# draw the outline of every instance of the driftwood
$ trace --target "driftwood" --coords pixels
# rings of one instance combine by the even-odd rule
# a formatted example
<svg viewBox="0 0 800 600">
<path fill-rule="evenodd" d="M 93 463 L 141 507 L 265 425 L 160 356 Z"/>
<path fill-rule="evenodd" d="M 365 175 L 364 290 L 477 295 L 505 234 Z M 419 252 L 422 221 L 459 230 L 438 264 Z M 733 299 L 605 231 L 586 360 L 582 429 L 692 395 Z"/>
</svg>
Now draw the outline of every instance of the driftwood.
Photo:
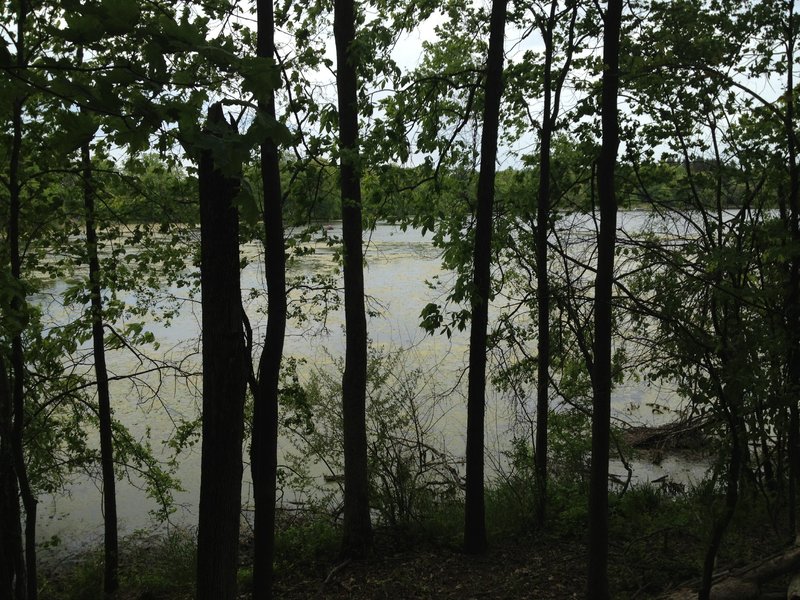
<svg viewBox="0 0 800 600">
<path fill-rule="evenodd" d="M 678 421 L 655 427 L 642 426 L 629 428 L 623 431 L 622 436 L 626 443 L 632 447 L 638 449 L 679 450 L 685 449 L 689 450 L 702 449 L 706 444 L 708 439 L 705 432 L 707 422 L 704 418 L 685 421 Z"/>
<path fill-rule="evenodd" d="M 795 546 L 784 552 L 750 564 L 744 567 L 718 573 L 714 577 L 710 596 L 712 600 L 744 600 L 757 599 L 761 597 L 761 586 L 770 581 L 784 575 L 795 572 L 800 571 L 800 546 Z M 697 591 L 694 586 L 686 586 L 665 596 L 665 600 L 689 600 L 697 597 Z"/>
</svg>

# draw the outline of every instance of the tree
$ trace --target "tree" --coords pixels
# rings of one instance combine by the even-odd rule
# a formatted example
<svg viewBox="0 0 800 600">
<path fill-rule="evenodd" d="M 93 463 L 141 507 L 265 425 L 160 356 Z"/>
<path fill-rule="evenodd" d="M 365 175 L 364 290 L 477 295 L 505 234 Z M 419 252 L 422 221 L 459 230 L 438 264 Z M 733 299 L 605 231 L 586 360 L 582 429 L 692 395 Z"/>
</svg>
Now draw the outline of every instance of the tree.
<svg viewBox="0 0 800 600">
<path fill-rule="evenodd" d="M 366 404 L 367 338 L 364 294 L 361 199 L 358 112 L 358 82 L 356 72 L 359 62 L 359 54 L 355 43 L 356 7 L 354 0 L 334 0 L 334 31 L 337 61 L 337 90 L 339 121 L 339 151 L 342 210 L 346 346 L 345 368 L 342 381 L 345 471 L 343 554 L 359 557 L 367 553 L 373 541 L 369 510 L 369 482 L 367 468 L 367 446 L 365 416 Z"/>
<path fill-rule="evenodd" d="M 16 573 L 18 583 L 16 591 L 19 598 L 36 599 L 38 591 L 36 567 L 36 499 L 29 480 L 24 451 L 25 407 L 25 352 L 22 338 L 26 322 L 26 301 L 22 276 L 22 257 L 20 249 L 21 187 L 21 168 L 24 120 L 24 107 L 28 91 L 18 86 L 12 99 L 12 137 L 9 158 L 8 184 L 9 200 L 7 235 L 7 254 L 10 265 L 10 281 L 12 289 L 9 311 L 14 326 L 11 338 L 11 397 L 12 401 L 11 444 L 15 473 L 25 513 L 25 572 Z M 26 38 L 29 8 L 26 0 L 18 2 L 15 47 L 16 51 L 15 66 L 20 72 L 27 67 L 29 50 Z"/>
<path fill-rule="evenodd" d="M 239 276 L 239 217 L 235 202 L 239 189 L 239 165 L 226 161 L 225 146 L 215 143 L 235 131 L 235 126 L 226 124 L 221 104 L 217 103 L 209 107 L 207 125 L 209 139 L 199 158 L 199 186 L 201 213 L 201 264 L 203 371 L 203 408 L 201 482 L 198 531 L 197 581 L 196 598 L 201 599 L 228 600 L 236 597 L 238 554 L 240 527 L 244 402 L 249 368 L 246 357 Z"/>
<path fill-rule="evenodd" d="M 90 144 L 86 142 L 80 148 L 85 216 L 86 250 L 89 261 L 89 283 L 91 299 L 92 335 L 94 363 L 97 387 L 100 428 L 100 444 L 103 487 L 104 541 L 104 591 L 107 596 L 113 595 L 119 587 L 118 572 L 119 556 L 114 457 L 113 446 L 112 416 L 108 375 L 106 364 L 100 262 L 98 256 L 98 241 L 95 223 L 95 206 Z"/>
<path fill-rule="evenodd" d="M 282 198 L 280 165 L 277 144 L 271 136 L 261 143 L 260 168 L 263 193 L 264 258 L 268 295 L 268 319 L 263 351 L 259 360 L 258 379 L 254 394 L 251 459 L 255 506 L 254 570 L 253 597 L 261 599 L 272 598 L 277 473 L 278 413 L 280 371 L 286 325 L 287 302 L 286 297 L 286 264 L 282 215 Z M 273 0 L 258 0 L 257 7 L 258 26 L 257 57 L 273 61 L 275 54 Z M 261 91 L 263 100 L 259 102 L 259 118 L 275 121 L 275 95 L 272 89 Z"/>
<path fill-rule="evenodd" d="M 464 545 L 466 553 L 475 554 L 484 552 L 487 544 L 485 522 L 484 489 L 484 433 L 488 308 L 491 296 L 492 214 L 495 180 L 500 109 L 503 86 L 504 38 L 507 0 L 493 0 L 490 21 L 490 35 L 484 88 L 485 98 L 481 144 L 481 162 L 477 193 L 476 227 L 473 254 L 473 288 L 471 296 L 471 313 L 467 415 L 466 481 Z"/>
<path fill-rule="evenodd" d="M 551 150 L 552 140 L 560 110 L 561 91 L 570 68 L 574 48 L 575 25 L 579 4 L 574 1 L 571 8 L 565 52 L 565 63 L 557 73 L 554 82 L 553 63 L 555 57 L 554 36 L 559 2 L 552 0 L 548 17 L 539 24 L 545 47 L 543 83 L 544 100 L 542 124 L 540 132 L 539 178 L 537 194 L 537 210 L 535 236 L 536 249 L 537 311 L 538 324 L 537 355 L 537 413 L 535 455 L 535 467 L 538 490 L 537 519 L 539 525 L 543 525 L 545 520 L 547 485 L 548 424 L 550 384 L 550 356 L 551 352 L 550 337 L 550 291 L 548 271 L 548 237 L 550 230 L 551 200 Z"/>
<path fill-rule="evenodd" d="M 11 431 L 12 425 L 12 406 L 11 391 L 4 356 L 0 354 L 0 520 L 0 592 L 6 598 L 23 598 L 25 591 L 25 571 L 20 520 L 20 510 L 18 486 L 14 465 Z"/>
<path fill-rule="evenodd" d="M 614 278 L 614 261 L 617 211 L 614 173 L 619 140 L 618 109 L 620 31 L 622 18 L 622 0 L 609 0 L 604 14 L 602 95 L 601 99 L 602 143 L 597 163 L 600 228 L 597 239 L 598 248 L 594 308 L 595 325 L 592 373 L 593 400 L 592 405 L 592 443 L 589 509 L 589 550 L 587 588 L 587 598 L 600 599 L 610 597 L 607 572 L 608 554 L 608 469 L 610 430 L 610 407 L 612 380 L 612 293 Z"/>
</svg>

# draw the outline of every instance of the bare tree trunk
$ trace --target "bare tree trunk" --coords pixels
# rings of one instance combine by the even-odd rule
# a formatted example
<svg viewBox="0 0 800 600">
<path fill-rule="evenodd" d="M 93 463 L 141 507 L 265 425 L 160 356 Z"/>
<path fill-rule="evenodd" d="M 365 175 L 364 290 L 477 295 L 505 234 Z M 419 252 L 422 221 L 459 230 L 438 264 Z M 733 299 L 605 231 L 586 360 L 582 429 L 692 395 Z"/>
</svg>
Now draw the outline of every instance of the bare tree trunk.
<svg viewBox="0 0 800 600">
<path fill-rule="evenodd" d="M 710 543 L 704 561 L 702 585 L 698 595 L 699 600 L 706 600 L 710 598 L 715 561 L 724 535 L 734 515 L 738 499 L 738 489 L 743 459 L 743 450 L 741 440 L 742 435 L 741 428 L 742 424 L 737 413 L 736 403 L 741 401 L 741 398 L 732 398 L 729 410 L 731 414 L 730 418 L 731 452 L 727 480 L 725 507 L 721 516 L 713 525 Z"/>
<path fill-rule="evenodd" d="M 197 600 L 231 600 L 236 597 L 236 582 L 240 525 L 244 403 L 248 369 L 243 330 L 239 264 L 238 213 L 234 203 L 239 187 L 239 176 L 220 170 L 212 151 L 202 151 L 199 167 L 199 182 L 201 221 L 202 354 L 203 358 L 203 418 L 196 596 Z M 220 134 L 227 126 L 220 103 L 209 107 L 207 127 Z"/>
<path fill-rule="evenodd" d="M 36 523 L 37 501 L 29 482 L 24 452 L 25 406 L 25 358 L 21 324 L 12 333 L 11 348 L 11 368 L 12 382 L 11 386 L 13 413 L 12 428 L 12 447 L 14 458 L 14 467 L 25 514 L 25 575 L 18 579 L 17 592 L 19 597 L 36 600 L 38 592 L 36 550 Z M 23 113 L 24 97 L 16 97 L 12 107 L 12 143 L 9 170 L 9 206 L 8 239 L 11 274 L 17 285 L 10 309 L 20 323 L 24 322 L 26 303 L 21 275 L 20 231 L 21 201 L 20 167 L 21 163 Z M 25 49 L 25 30 L 28 13 L 28 4 L 26 0 L 20 0 L 18 7 L 17 30 L 17 67 L 21 70 L 25 68 L 27 59 Z"/>
<path fill-rule="evenodd" d="M 261 174 L 264 197 L 263 217 L 264 225 L 265 274 L 268 294 L 267 329 L 259 364 L 258 383 L 254 393 L 254 404 L 252 430 L 251 465 L 255 505 L 254 525 L 255 531 L 254 547 L 253 598 L 257 600 L 272 599 L 276 504 L 279 380 L 285 333 L 287 304 L 286 297 L 284 233 L 282 219 L 282 197 L 278 150 L 276 144 L 269 138 L 261 144 Z M 259 57 L 274 58 L 274 17 L 272 0 L 257 0 L 258 34 L 257 53 Z M 275 118 L 274 92 L 270 90 L 259 107 L 263 114 Z"/>
<path fill-rule="evenodd" d="M 0 598 L 23 598 L 25 593 L 25 571 L 18 486 L 14 468 L 14 459 L 12 445 L 12 404 L 10 384 L 4 358 L 0 353 Z"/>
<path fill-rule="evenodd" d="M 540 527 L 545 523 L 547 498 L 548 440 L 550 345 L 550 293 L 548 271 L 548 249 L 547 244 L 549 228 L 550 198 L 551 145 L 554 121 L 551 117 L 552 107 L 552 87 L 553 33 L 557 1 L 552 0 L 549 18 L 542 32 L 545 46 L 544 85 L 544 102 L 540 144 L 539 177 L 536 226 L 536 262 L 538 327 L 537 332 L 537 407 L 535 465 L 537 491 L 536 520 Z"/>
<path fill-rule="evenodd" d="M 356 70 L 358 55 L 354 50 L 356 15 L 354 0 L 335 0 L 334 15 L 334 29 L 337 57 L 337 82 L 339 121 L 340 180 L 342 208 L 346 345 L 345 368 L 342 381 L 345 472 L 343 554 L 355 557 L 363 556 L 371 549 L 372 533 L 369 509 L 369 488 L 365 412 L 366 404 L 367 336 L 364 295 L 361 197 L 359 154 L 357 82 Z"/>
<path fill-rule="evenodd" d="M 503 87 L 503 58 L 507 0 L 493 0 L 490 21 L 490 35 L 486 74 L 480 173 L 478 182 L 475 242 L 473 253 L 473 289 L 471 301 L 471 319 L 467 411 L 466 476 L 464 547 L 465 552 L 475 554 L 484 552 L 487 546 L 484 495 L 484 436 L 488 308 L 491 292 L 492 218 L 500 109 Z"/>
<path fill-rule="evenodd" d="M 612 379 L 611 349 L 612 333 L 612 296 L 617 209 L 614 176 L 619 139 L 617 98 L 619 85 L 619 58 L 622 0 L 609 0 L 604 17 L 604 36 L 602 94 L 601 104 L 602 118 L 602 145 L 597 163 L 600 224 L 594 307 L 595 331 L 592 382 L 593 389 L 592 446 L 589 509 L 589 545 L 587 597 L 598 600 L 609 598 L 608 573 L 608 469 L 610 430 L 610 403 Z"/>
<path fill-rule="evenodd" d="M 554 79 L 553 64 L 555 55 L 554 36 L 557 20 L 558 0 L 551 0 L 549 16 L 541 28 L 545 48 L 543 116 L 540 137 L 540 151 L 536 225 L 537 311 L 537 412 L 535 458 L 535 468 L 537 487 L 536 521 L 542 527 L 546 519 L 548 468 L 548 426 L 551 352 L 550 333 L 550 305 L 551 297 L 548 268 L 548 238 L 551 207 L 551 151 L 552 139 L 560 110 L 561 91 L 572 62 L 574 35 L 578 9 L 577 2 L 572 6 L 563 68 Z"/>
<path fill-rule="evenodd" d="M 103 485 L 104 545 L 104 594 L 112 597 L 119 587 L 118 570 L 118 534 L 113 447 L 112 417 L 109 386 L 104 344 L 103 310 L 100 281 L 101 275 L 98 255 L 94 195 L 89 143 L 81 145 L 81 155 L 86 237 L 86 247 L 89 265 L 93 348 L 98 397 L 98 408 L 100 431 L 101 466 Z"/>
<path fill-rule="evenodd" d="M 788 384 L 787 397 L 790 404 L 790 429 L 788 434 L 790 535 L 793 540 L 798 535 L 797 512 L 797 490 L 800 467 L 800 417 L 798 413 L 797 397 L 800 392 L 800 258 L 795 256 L 790 260 L 787 285 L 785 313 L 788 336 Z M 796 135 L 794 126 L 795 94 L 793 70 L 794 60 L 796 16 L 794 12 L 795 2 L 787 2 L 788 10 L 787 18 L 786 63 L 787 67 L 786 78 L 784 126 L 788 151 L 790 184 L 788 208 L 788 227 L 791 240 L 795 244 L 800 244 L 800 168 L 797 163 Z"/>
</svg>

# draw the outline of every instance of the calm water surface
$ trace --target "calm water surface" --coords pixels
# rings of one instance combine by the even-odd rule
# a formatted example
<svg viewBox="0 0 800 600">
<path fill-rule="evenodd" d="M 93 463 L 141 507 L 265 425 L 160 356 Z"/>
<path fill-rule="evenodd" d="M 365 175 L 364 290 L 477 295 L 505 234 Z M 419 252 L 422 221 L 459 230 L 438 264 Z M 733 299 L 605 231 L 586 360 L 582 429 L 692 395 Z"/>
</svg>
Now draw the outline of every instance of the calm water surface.
<svg viewBox="0 0 800 600">
<path fill-rule="evenodd" d="M 438 389 L 453 389 L 441 411 L 445 416 L 438 426 L 441 438 L 453 454 L 463 454 L 465 417 L 465 385 L 459 384 L 467 361 L 468 332 L 456 332 L 452 338 L 425 335 L 418 325 L 420 312 L 427 303 L 438 300 L 442 294 L 425 283 L 438 275 L 445 283 L 453 276 L 441 269 L 438 249 L 418 230 L 403 231 L 392 225 L 378 225 L 374 231 L 364 235 L 367 240 L 365 282 L 370 307 L 381 314 L 368 319 L 369 335 L 374 346 L 392 349 L 413 348 L 408 359 L 432 374 Z M 125 382 L 114 382 L 111 392 L 115 416 L 141 438 L 148 434 L 157 454 L 173 431 L 176 421 L 197 417 L 200 400 L 198 381 L 168 377 L 160 381 L 147 375 L 135 385 Z M 42 541 L 58 535 L 68 548 L 102 538 L 101 492 L 90 478 L 77 478 L 64 495 L 42 497 L 39 508 L 39 536 Z M 323 324 L 311 321 L 299 326 L 289 326 L 285 354 L 307 360 L 308 365 L 330 366 L 344 352 L 343 309 L 330 312 Z M 157 322 L 149 326 L 161 344 L 161 352 L 167 358 L 183 360 L 183 369 L 199 371 L 200 304 L 195 300 L 184 298 L 181 314 L 167 327 Z M 667 391 L 630 383 L 617 388 L 613 398 L 615 415 L 628 421 L 652 423 L 660 419 L 649 410 L 648 404 L 675 405 L 675 397 Z M 175 494 L 179 507 L 171 522 L 190 526 L 196 523 L 199 488 L 200 443 L 182 455 L 177 474 L 185 491 Z M 126 479 L 117 484 L 119 524 L 124 533 L 150 527 L 153 501 Z M 251 298 L 250 289 L 264 290 L 264 273 L 256 245 L 242 248 L 250 263 L 242 275 L 243 295 L 256 340 L 262 338 L 266 322 L 263 297 Z M 509 437 L 514 412 L 510 402 L 492 390 L 487 400 L 487 450 L 491 461 L 502 461 L 499 448 Z M 656 478 L 668 471 L 674 480 L 687 481 L 701 477 L 705 467 L 668 458 L 659 466 L 635 463 L 635 477 L 641 481 Z M 299 259 L 292 267 L 293 275 L 335 271 L 332 250 L 319 243 L 316 254 Z M 109 369 L 120 374 L 146 368 L 126 353 L 116 351 L 109 354 Z M 58 284 L 39 300 L 50 303 L 50 313 L 56 321 L 69 317 L 56 300 L 64 285 Z M 643 213 L 621 213 L 622 224 L 635 229 L 648 217 Z M 246 467 L 243 494 L 245 503 L 250 499 L 249 472 Z M 183 298 L 186 290 L 164 289 L 164 297 Z M 340 223 L 327 224 L 329 236 L 341 235 Z M 621 465 L 613 463 L 611 471 L 624 475 Z M 583 216 L 588 232 L 592 221 Z"/>
</svg>

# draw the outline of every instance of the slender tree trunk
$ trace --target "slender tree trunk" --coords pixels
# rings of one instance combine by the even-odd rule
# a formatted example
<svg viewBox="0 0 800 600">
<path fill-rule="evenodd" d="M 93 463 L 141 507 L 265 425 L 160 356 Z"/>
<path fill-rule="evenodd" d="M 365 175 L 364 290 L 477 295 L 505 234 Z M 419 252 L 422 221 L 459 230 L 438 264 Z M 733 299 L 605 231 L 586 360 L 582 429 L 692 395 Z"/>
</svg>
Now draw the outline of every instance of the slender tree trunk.
<svg viewBox="0 0 800 600">
<path fill-rule="evenodd" d="M 480 172 L 478 181 L 475 244 L 473 252 L 474 286 L 472 297 L 468 387 L 464 548 L 465 552 L 475 554 L 484 552 L 487 546 L 484 497 L 484 433 L 488 308 L 491 292 L 491 273 L 492 213 L 493 209 L 500 108 L 503 86 L 504 36 L 507 0 L 493 0 L 490 21 L 490 35 L 486 73 Z"/>
<path fill-rule="evenodd" d="M 738 500 L 738 489 L 743 459 L 743 449 L 741 441 L 743 424 L 738 416 L 737 402 L 741 403 L 741 397 L 732 399 L 730 424 L 731 436 L 731 452 L 727 478 L 725 507 L 721 516 L 714 524 L 712 531 L 710 543 L 704 560 L 702 584 L 698 596 L 699 600 L 709 600 L 711 591 L 713 574 L 716 558 L 724 535 L 733 517 Z"/>
<path fill-rule="evenodd" d="M 787 397 L 790 404 L 790 426 L 788 442 L 789 473 L 790 535 L 794 538 L 798 535 L 797 522 L 797 489 L 800 466 L 800 420 L 797 397 L 800 392 L 800 258 L 795 256 L 790 260 L 787 285 L 785 310 L 788 336 L 788 384 Z M 786 106 L 784 125 L 787 144 L 788 162 L 790 183 L 788 207 L 789 211 L 787 225 L 791 239 L 794 244 L 800 244 L 800 169 L 797 163 L 797 152 L 794 125 L 794 79 L 793 75 L 796 16 L 794 12 L 794 1 L 788 2 L 786 51 L 787 55 L 787 65 L 785 98 Z"/>
<path fill-rule="evenodd" d="M 113 447 L 112 412 L 110 402 L 110 395 L 104 343 L 103 311 L 100 280 L 101 276 L 97 244 L 97 234 L 95 224 L 95 206 L 90 154 L 90 147 L 87 142 L 81 146 L 81 155 L 87 251 L 89 265 L 93 350 L 98 396 L 98 408 L 100 427 L 101 466 L 103 483 L 104 533 L 104 591 L 107 596 L 113 596 L 119 587 L 118 572 L 118 534 Z"/>
<path fill-rule="evenodd" d="M 206 150 L 201 155 L 199 167 L 199 185 L 201 221 L 202 354 L 203 358 L 203 417 L 196 598 L 200 600 L 230 600 L 236 597 L 236 582 L 240 525 L 244 402 L 248 369 L 242 321 L 238 235 L 238 213 L 234 203 L 239 187 L 239 176 L 222 172 L 218 166 L 218 157 Z M 209 107 L 208 125 L 210 129 L 219 131 L 227 127 L 220 103 Z"/>
<path fill-rule="evenodd" d="M 353 0 L 335 0 L 334 13 L 334 29 L 337 59 L 337 81 L 339 125 L 340 176 L 343 230 L 346 348 L 345 369 L 342 381 L 345 473 L 343 551 L 345 555 L 357 557 L 365 555 L 371 547 L 372 533 L 369 509 L 369 489 L 365 414 L 366 402 L 367 338 L 364 296 L 361 199 L 356 65 L 358 55 L 354 51 L 356 8 Z"/>
<path fill-rule="evenodd" d="M 796 397 L 790 394 L 789 397 L 791 403 L 789 411 L 790 412 L 788 438 L 787 440 L 788 450 L 789 473 L 788 492 L 788 520 L 789 536 L 793 540 L 797 537 L 797 491 L 798 469 L 798 460 L 800 460 L 800 448 L 798 448 L 800 433 L 800 420 L 796 403 Z M 790 355 L 795 352 L 790 351 Z"/>
<path fill-rule="evenodd" d="M 610 404 L 612 377 L 611 364 L 612 316 L 612 295 L 617 207 L 615 193 L 615 169 L 619 138 L 617 99 L 619 84 L 619 58 L 622 0 L 609 0 L 604 19 L 604 36 L 602 92 L 601 106 L 602 116 L 602 144 L 598 161 L 598 196 L 600 212 L 600 229 L 598 237 L 598 252 L 594 307 L 595 328 L 593 373 L 592 449 L 589 506 L 589 547 L 587 597 L 598 600 L 609 598 L 608 574 L 608 467 L 610 430 Z"/>
<path fill-rule="evenodd" d="M 23 598 L 25 591 L 25 571 L 18 486 L 14 468 L 14 459 L 12 445 L 12 402 L 10 384 L 4 357 L 0 354 L 0 598 Z"/>
<path fill-rule="evenodd" d="M 251 465 L 255 505 L 254 527 L 255 525 L 253 596 L 256 600 L 272 599 L 276 498 L 278 425 L 278 387 L 286 324 L 287 303 L 286 298 L 284 235 L 282 219 L 282 197 L 278 150 L 274 142 L 268 138 L 261 146 L 261 175 L 264 194 L 264 208 L 263 213 L 265 244 L 265 270 L 268 295 L 268 311 L 267 330 L 259 363 L 258 384 L 255 391 L 252 430 Z M 272 0 L 257 0 L 258 34 L 257 53 L 259 57 L 274 58 L 274 20 Z M 265 100 L 259 107 L 262 113 L 275 118 L 274 92 L 270 90 Z"/>
<path fill-rule="evenodd" d="M 20 598 L 36 600 L 38 592 L 36 549 L 36 523 L 37 501 L 29 482 L 24 450 L 25 406 L 25 357 L 21 325 L 12 333 L 11 346 L 12 403 L 13 407 L 12 434 L 12 445 L 14 457 L 14 466 L 25 513 L 25 576 L 18 579 L 17 592 Z M 8 238 L 11 273 L 17 288 L 11 303 L 11 310 L 20 323 L 24 322 L 27 309 L 21 276 L 20 228 L 21 204 L 21 192 L 20 175 L 24 97 L 16 97 L 12 107 L 12 143 L 9 170 L 9 207 Z M 26 0 L 20 0 L 18 6 L 17 33 L 17 67 L 21 70 L 25 68 L 27 59 L 25 51 L 25 30 L 28 13 L 28 4 Z"/>
<path fill-rule="evenodd" d="M 550 208 L 550 175 L 552 130 L 555 122 L 552 116 L 552 84 L 553 34 L 557 1 L 553 0 L 549 17 L 543 32 L 545 47 L 544 86 L 544 101 L 540 148 L 540 164 L 537 203 L 536 236 L 536 262 L 538 327 L 537 354 L 537 411 L 535 465 L 537 488 L 536 520 L 540 527 L 545 523 L 547 498 L 548 442 L 550 344 L 550 293 L 548 271 L 548 239 Z"/>
</svg>

